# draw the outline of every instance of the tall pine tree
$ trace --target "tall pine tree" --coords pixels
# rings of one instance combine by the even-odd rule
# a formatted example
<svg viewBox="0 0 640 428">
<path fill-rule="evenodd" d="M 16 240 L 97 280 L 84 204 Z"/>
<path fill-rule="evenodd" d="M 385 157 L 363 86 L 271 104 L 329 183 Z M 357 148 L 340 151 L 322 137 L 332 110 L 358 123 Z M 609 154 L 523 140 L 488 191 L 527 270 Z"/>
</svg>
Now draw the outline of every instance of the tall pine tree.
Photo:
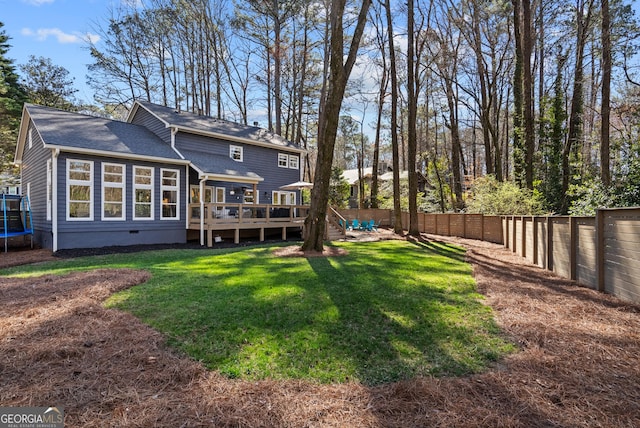
<svg viewBox="0 0 640 428">
<path fill-rule="evenodd" d="M 26 98 L 25 93 L 19 83 L 19 78 L 12 60 L 6 57 L 10 47 L 8 43 L 10 39 L 2 28 L 5 25 L 0 21 L 0 167 L 2 172 L 9 172 L 11 169 L 21 114 L 22 106 Z"/>
</svg>

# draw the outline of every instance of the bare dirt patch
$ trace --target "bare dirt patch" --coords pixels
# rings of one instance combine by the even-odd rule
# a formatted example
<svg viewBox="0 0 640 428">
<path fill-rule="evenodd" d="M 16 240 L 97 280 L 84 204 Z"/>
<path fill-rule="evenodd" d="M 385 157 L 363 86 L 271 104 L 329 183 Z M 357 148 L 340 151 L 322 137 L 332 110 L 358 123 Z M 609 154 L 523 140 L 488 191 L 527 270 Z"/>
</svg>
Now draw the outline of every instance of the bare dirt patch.
<svg viewBox="0 0 640 428">
<path fill-rule="evenodd" d="M 279 257 L 305 257 L 309 258 L 314 257 L 329 257 L 344 256 L 348 254 L 346 250 L 341 248 L 330 246 L 325 245 L 322 252 L 318 251 L 303 251 L 302 246 L 298 245 L 290 246 L 277 248 L 273 250 L 273 254 Z"/>
<path fill-rule="evenodd" d="M 101 303 L 109 294 L 147 280 L 147 272 L 104 269 L 85 273 L 24 279 L 0 277 L 0 403 L 5 406 L 45 406 L 53 404 L 65 406 L 66 426 L 268 426 L 280 427 L 324 426 L 393 427 L 428 426 L 484 427 L 489 426 L 520 427 L 627 427 L 640 426 L 640 307 L 581 287 L 530 265 L 498 245 L 458 239 L 446 239 L 468 247 L 468 259 L 473 265 L 478 287 L 494 311 L 499 326 L 521 349 L 485 373 L 463 378 L 424 378 L 370 388 L 357 384 L 321 385 L 300 381 L 272 381 L 250 382 L 228 379 L 204 369 L 202 365 L 168 348 L 164 337 L 129 314 L 104 308 Z M 426 235 L 423 239 L 445 239 Z"/>
<path fill-rule="evenodd" d="M 42 249 L 31 249 L 27 247 L 22 247 L 18 248 L 10 248 L 8 252 L 4 252 L 0 253 L 0 268 L 5 268 L 27 264 L 42 262 L 56 259 L 50 250 Z"/>
</svg>

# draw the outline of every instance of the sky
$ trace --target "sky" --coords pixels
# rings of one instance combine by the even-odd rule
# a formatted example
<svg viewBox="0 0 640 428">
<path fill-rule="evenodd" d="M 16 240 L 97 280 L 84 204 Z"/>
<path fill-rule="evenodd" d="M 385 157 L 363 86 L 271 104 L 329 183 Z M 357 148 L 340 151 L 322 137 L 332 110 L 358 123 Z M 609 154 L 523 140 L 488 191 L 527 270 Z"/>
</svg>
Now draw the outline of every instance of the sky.
<svg viewBox="0 0 640 428">
<path fill-rule="evenodd" d="M 86 84 L 87 66 L 92 62 L 87 48 L 86 37 L 92 37 L 94 41 L 98 41 L 95 29 L 96 23 L 108 15 L 109 7 L 118 4 L 120 0 L 0 0 L 0 21 L 5 25 L 1 28 L 10 39 L 7 57 L 14 60 L 14 65 L 27 64 L 30 55 L 41 56 L 51 59 L 54 65 L 63 67 L 69 71 L 77 91 L 76 96 L 80 101 L 93 102 L 93 93 Z"/>
</svg>

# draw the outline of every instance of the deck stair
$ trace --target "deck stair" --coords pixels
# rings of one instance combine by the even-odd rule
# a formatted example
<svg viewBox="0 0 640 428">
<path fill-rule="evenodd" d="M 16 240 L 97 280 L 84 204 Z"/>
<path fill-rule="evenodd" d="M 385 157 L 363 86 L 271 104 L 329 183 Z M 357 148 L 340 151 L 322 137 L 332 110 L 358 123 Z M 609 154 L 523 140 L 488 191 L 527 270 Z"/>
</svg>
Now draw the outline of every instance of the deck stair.
<svg viewBox="0 0 640 428">
<path fill-rule="evenodd" d="M 339 214 L 333 207 L 329 206 L 327 212 L 327 218 L 325 232 L 325 239 L 331 241 L 346 239 L 346 219 Z"/>
</svg>

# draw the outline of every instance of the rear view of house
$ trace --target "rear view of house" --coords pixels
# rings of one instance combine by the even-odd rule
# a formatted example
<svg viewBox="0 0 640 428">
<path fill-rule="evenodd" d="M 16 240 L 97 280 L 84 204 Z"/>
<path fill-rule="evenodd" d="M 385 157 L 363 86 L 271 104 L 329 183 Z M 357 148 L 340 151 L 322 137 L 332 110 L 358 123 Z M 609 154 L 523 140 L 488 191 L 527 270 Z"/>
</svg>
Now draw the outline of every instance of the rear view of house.
<svg viewBox="0 0 640 428">
<path fill-rule="evenodd" d="M 204 226 L 210 231 L 215 225 L 206 222 L 217 212 L 232 219 L 222 229 L 246 228 L 249 223 L 241 221 L 244 204 L 276 206 L 293 206 L 299 199 L 299 192 L 280 190 L 282 186 L 301 179 L 301 156 L 304 151 L 286 140 L 263 129 L 196 115 L 149 103 L 136 101 L 132 108 L 126 122 L 116 121 L 29 104 L 24 106 L 15 159 L 21 170 L 22 190 L 31 202 L 35 243 L 52 250 L 140 244 L 185 243 L 190 229 L 199 228 L 201 244 L 205 243 Z M 276 211 L 272 208 L 263 211 L 263 218 L 269 219 Z M 208 217 L 200 216 L 200 212 L 208 213 Z"/>
</svg>

